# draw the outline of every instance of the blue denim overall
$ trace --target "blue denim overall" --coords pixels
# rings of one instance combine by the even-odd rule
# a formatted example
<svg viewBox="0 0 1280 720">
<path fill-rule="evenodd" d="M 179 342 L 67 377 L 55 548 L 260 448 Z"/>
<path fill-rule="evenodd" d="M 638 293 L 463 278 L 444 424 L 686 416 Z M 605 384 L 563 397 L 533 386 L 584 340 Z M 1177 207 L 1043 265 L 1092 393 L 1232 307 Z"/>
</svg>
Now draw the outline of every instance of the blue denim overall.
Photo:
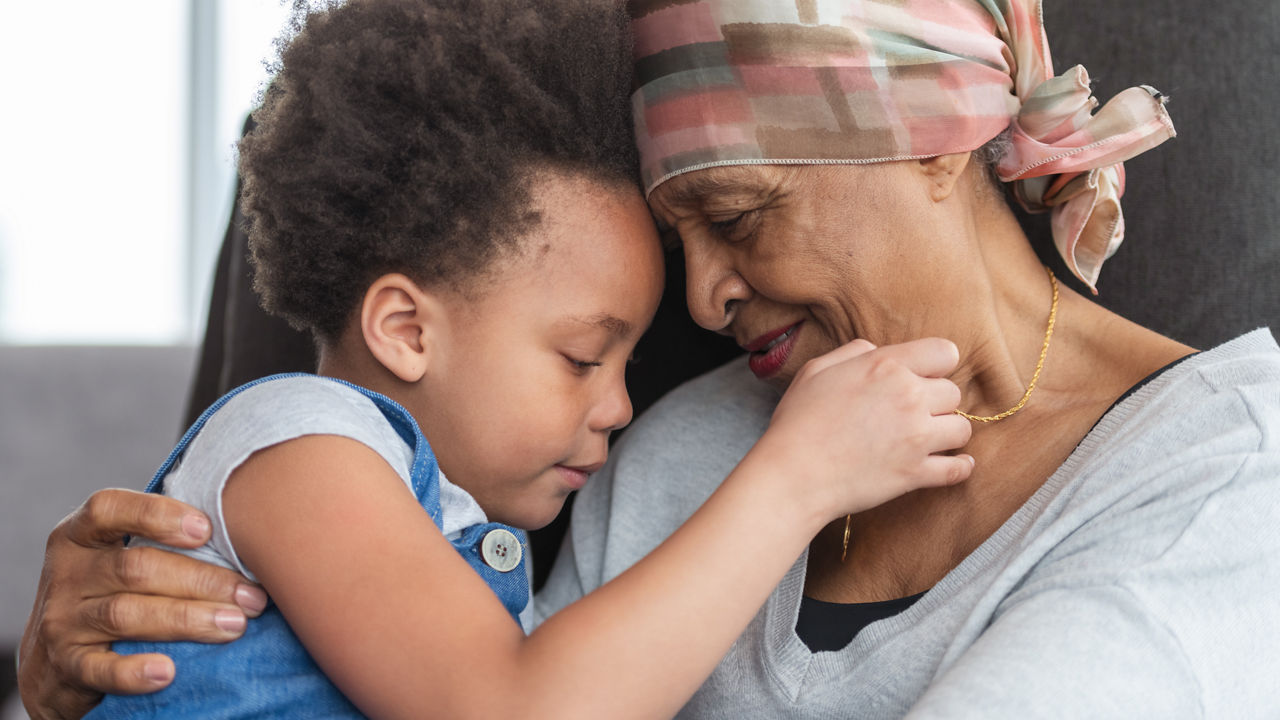
<svg viewBox="0 0 1280 720">
<path fill-rule="evenodd" d="M 259 618 L 250 620 L 243 638 L 228 644 L 118 642 L 113 649 L 120 654 L 159 652 L 174 658 L 177 677 L 169 687 L 154 694 L 134 696 L 109 696 L 85 718 L 188 718 L 206 720 L 220 718 L 359 718 L 364 717 L 326 677 L 291 630 L 279 611 L 272 603 Z M 411 476 L 413 493 L 438 527 L 442 524 L 437 460 L 413 417 L 392 399 L 340 380 L 330 379 L 354 388 L 374 402 L 397 432 L 414 449 Z M 488 523 L 467 527 L 452 544 L 473 569 L 481 575 L 516 620 L 530 598 L 524 553 L 518 565 L 506 573 L 489 567 L 482 558 L 481 541 L 493 529 L 507 529 L 524 543 L 524 532 L 498 523 Z M 163 480 L 203 425 L 232 397 L 253 385 L 302 374 L 294 373 L 262 378 L 235 389 L 215 402 L 189 429 L 147 487 L 147 492 L 163 492 Z"/>
</svg>

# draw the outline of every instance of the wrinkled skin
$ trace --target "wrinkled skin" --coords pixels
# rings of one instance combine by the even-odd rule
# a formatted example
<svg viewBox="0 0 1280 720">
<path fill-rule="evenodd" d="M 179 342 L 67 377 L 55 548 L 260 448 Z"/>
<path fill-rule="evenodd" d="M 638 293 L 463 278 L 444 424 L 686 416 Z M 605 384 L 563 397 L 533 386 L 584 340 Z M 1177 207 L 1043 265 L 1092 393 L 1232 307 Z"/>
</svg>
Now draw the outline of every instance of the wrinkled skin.
<svg viewBox="0 0 1280 720">
<path fill-rule="evenodd" d="M 153 548 L 126 549 L 123 539 L 129 535 L 145 536 L 175 547 L 194 548 L 206 543 L 211 530 L 206 516 L 184 504 L 162 496 L 115 489 L 101 490 L 58 524 L 49 537 L 36 599 L 20 648 L 19 689 L 32 719 L 79 718 L 96 704 L 104 692 L 131 694 L 156 691 L 173 680 L 173 662 L 162 655 L 140 655 L 122 659 L 110 652 L 110 641 L 125 635 L 143 640 L 165 641 L 179 638 L 224 643 L 242 635 L 248 617 L 256 617 L 266 605 L 266 594 L 234 572 Z"/>
</svg>

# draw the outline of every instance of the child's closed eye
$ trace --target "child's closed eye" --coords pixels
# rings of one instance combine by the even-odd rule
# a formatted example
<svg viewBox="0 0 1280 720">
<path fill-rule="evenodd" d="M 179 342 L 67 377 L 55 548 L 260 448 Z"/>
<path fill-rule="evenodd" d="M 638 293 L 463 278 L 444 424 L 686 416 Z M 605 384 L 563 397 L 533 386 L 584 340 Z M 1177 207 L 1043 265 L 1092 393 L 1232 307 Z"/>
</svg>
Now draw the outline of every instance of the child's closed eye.
<svg viewBox="0 0 1280 720">
<path fill-rule="evenodd" d="M 601 366 L 603 362 L 595 361 L 591 361 L 579 360 L 567 354 L 563 356 L 569 363 L 573 367 L 574 371 L 580 374 L 584 374 L 592 368 Z"/>
</svg>

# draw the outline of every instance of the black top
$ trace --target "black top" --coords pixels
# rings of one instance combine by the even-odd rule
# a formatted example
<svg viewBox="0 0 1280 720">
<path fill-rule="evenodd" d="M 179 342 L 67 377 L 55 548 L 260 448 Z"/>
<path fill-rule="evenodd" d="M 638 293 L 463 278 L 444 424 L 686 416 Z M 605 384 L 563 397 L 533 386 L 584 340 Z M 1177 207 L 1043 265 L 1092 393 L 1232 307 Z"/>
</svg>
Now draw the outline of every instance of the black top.
<svg viewBox="0 0 1280 720">
<path fill-rule="evenodd" d="M 860 631 L 868 625 L 879 620 L 891 617 L 906 610 L 926 593 L 884 601 L 860 603 L 833 603 L 802 596 L 795 632 L 812 652 L 839 650 L 847 646 Z M 1196 353 L 1192 353 L 1168 364 L 1152 373 L 1127 390 L 1108 408 L 1107 412 L 1165 372 Z"/>
<path fill-rule="evenodd" d="M 802 596 L 796 628 L 797 634 L 812 652 L 839 650 L 846 646 L 866 626 L 879 620 L 891 617 L 907 609 L 925 593 L 884 601 L 857 603 L 833 603 Z"/>
</svg>

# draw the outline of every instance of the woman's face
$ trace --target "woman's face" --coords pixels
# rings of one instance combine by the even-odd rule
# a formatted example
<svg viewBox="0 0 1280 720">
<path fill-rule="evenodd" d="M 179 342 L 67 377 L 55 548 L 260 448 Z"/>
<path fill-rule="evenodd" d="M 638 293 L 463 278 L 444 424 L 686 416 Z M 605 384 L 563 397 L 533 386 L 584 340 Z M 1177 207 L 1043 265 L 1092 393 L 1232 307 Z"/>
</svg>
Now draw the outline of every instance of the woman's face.
<svg viewBox="0 0 1280 720">
<path fill-rule="evenodd" d="M 749 363 L 755 375 L 784 388 L 806 361 L 859 337 L 881 346 L 926 335 L 930 327 L 946 327 L 922 300 L 950 265 L 954 243 L 944 236 L 944 213 L 931 197 L 932 179 L 917 162 L 905 161 L 864 166 L 736 166 L 689 172 L 666 181 L 651 194 L 650 205 L 661 224 L 679 234 L 688 268 L 687 299 L 691 315 L 702 327 L 731 336 L 750 354 Z"/>
</svg>

